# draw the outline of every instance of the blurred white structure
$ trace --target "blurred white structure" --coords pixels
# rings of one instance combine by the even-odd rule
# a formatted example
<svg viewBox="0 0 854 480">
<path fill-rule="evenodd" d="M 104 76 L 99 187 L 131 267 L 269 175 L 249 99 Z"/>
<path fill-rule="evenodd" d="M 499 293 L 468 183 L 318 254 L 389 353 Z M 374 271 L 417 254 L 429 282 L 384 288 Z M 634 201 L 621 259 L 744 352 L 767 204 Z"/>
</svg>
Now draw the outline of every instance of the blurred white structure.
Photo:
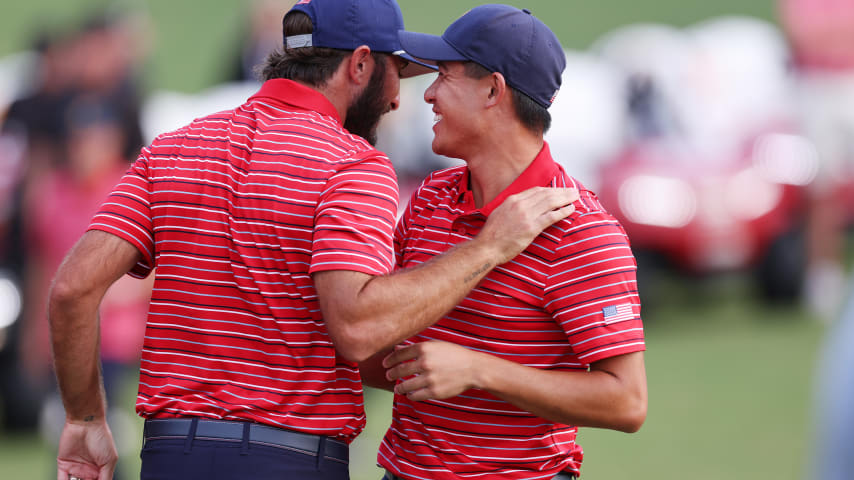
<svg viewBox="0 0 854 480">
<path fill-rule="evenodd" d="M 697 50 L 692 67 L 692 81 L 683 86 L 694 103 L 693 109 L 688 101 L 682 103 L 684 118 L 693 120 L 694 131 L 702 145 L 714 144 L 723 139 L 739 140 L 766 128 L 769 122 L 793 121 L 795 115 L 794 86 L 786 40 L 777 27 L 759 19 L 744 17 L 721 17 L 697 24 L 686 30 Z"/>
<path fill-rule="evenodd" d="M 141 113 L 141 122 L 145 144 L 150 143 L 157 135 L 180 128 L 197 118 L 221 111 L 235 108 L 241 105 L 252 95 L 257 92 L 260 86 L 257 82 L 243 82 L 239 83 L 228 83 L 215 86 L 194 94 L 166 91 L 156 91 L 149 95 L 145 101 Z"/>
<path fill-rule="evenodd" d="M 32 79 L 36 67 L 37 57 L 35 53 L 26 51 L 0 58 L 0 119 L 11 103 L 29 93 L 32 86 Z"/>
<path fill-rule="evenodd" d="M 592 52 L 622 71 L 631 83 L 648 82 L 655 108 L 653 120 L 662 133 L 676 136 L 690 148 L 706 154 L 712 158 L 730 157 L 733 149 L 739 148 L 745 137 L 755 134 L 771 122 L 792 121 L 794 116 L 793 79 L 788 69 L 789 51 L 783 34 L 772 24 L 755 18 L 730 16 L 712 19 L 684 29 L 658 24 L 634 24 L 619 28 L 603 36 L 591 48 Z"/>
<path fill-rule="evenodd" d="M 599 181 L 596 171 L 599 164 L 617 153 L 623 144 L 626 127 L 626 92 L 624 75 L 618 69 L 599 58 L 586 52 L 566 50 L 567 65 L 562 76 L 561 89 L 549 111 L 552 117 L 552 127 L 544 136 L 550 146 L 553 157 L 562 165 L 568 174 L 578 179 L 593 191 L 597 190 Z"/>
</svg>

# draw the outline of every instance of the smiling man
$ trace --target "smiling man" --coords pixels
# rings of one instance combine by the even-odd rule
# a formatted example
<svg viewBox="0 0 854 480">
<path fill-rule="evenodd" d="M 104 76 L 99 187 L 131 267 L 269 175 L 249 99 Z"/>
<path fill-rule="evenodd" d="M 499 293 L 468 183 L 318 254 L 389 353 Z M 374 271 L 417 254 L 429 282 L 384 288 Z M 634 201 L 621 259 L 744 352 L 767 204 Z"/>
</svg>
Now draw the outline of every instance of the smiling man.
<svg viewBox="0 0 854 480">
<path fill-rule="evenodd" d="M 450 25 L 441 37 L 401 31 L 400 40 L 406 52 L 419 59 L 437 63 L 440 72 L 423 96 L 435 112 L 433 151 L 464 160 L 466 165 L 432 173 L 414 194 L 394 233 L 398 268 L 414 267 L 479 234 L 505 198 L 532 187 L 578 187 L 580 194 L 575 213 L 545 230 L 520 255 L 490 272 L 471 293 L 437 323 L 410 339 L 383 360 L 386 375 L 369 378 L 373 385 L 395 389 L 393 421 L 381 445 L 377 462 L 387 470 L 386 479 L 566 479 L 578 476 L 583 454 L 575 439 L 580 426 L 637 431 L 646 418 L 647 392 L 643 352 L 645 347 L 635 275 L 636 265 L 625 233 L 616 220 L 601 208 L 596 196 L 555 163 L 542 136 L 551 123 L 548 108 L 557 93 L 565 60 L 560 43 L 548 27 L 527 11 L 504 5 L 486 5 L 474 8 Z"/>
</svg>

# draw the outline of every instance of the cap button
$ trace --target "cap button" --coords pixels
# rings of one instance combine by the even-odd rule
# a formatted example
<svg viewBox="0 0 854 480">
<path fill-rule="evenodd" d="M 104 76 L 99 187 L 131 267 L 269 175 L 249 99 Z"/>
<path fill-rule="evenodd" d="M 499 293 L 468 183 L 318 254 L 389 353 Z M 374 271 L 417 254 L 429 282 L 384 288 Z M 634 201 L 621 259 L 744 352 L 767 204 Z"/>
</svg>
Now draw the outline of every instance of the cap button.
<svg viewBox="0 0 854 480">
<path fill-rule="evenodd" d="M 524 8 L 521 10 L 525 13 L 530 15 L 531 13 L 530 9 Z"/>
</svg>

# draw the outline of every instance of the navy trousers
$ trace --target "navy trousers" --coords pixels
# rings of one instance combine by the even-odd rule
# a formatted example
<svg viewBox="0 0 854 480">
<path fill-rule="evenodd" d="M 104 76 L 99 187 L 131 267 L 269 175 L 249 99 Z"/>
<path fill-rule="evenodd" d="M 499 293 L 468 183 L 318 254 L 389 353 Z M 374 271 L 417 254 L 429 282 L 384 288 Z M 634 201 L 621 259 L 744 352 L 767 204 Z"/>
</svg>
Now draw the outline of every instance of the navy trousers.
<svg viewBox="0 0 854 480">
<path fill-rule="evenodd" d="M 324 443 L 320 444 L 317 452 L 304 452 L 246 441 L 237 442 L 188 437 L 184 439 L 168 438 L 146 440 L 141 452 L 142 465 L 140 480 L 236 480 L 240 479 L 269 480 L 349 480 L 349 469 L 348 464 L 323 455 Z"/>
</svg>

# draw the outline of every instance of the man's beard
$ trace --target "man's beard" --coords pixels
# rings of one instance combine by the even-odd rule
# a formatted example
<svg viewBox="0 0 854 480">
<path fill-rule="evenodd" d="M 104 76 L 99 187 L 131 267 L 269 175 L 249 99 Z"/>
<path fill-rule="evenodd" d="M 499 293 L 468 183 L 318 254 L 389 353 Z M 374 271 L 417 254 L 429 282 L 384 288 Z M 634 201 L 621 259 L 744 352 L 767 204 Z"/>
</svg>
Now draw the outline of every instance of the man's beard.
<svg viewBox="0 0 854 480">
<path fill-rule="evenodd" d="M 374 62 L 377 66 L 374 70 L 367 86 L 348 108 L 344 127 L 351 133 L 362 137 L 372 145 L 377 145 L 377 127 L 380 119 L 389 109 L 388 105 L 384 98 L 386 65 L 384 58 Z"/>
</svg>

